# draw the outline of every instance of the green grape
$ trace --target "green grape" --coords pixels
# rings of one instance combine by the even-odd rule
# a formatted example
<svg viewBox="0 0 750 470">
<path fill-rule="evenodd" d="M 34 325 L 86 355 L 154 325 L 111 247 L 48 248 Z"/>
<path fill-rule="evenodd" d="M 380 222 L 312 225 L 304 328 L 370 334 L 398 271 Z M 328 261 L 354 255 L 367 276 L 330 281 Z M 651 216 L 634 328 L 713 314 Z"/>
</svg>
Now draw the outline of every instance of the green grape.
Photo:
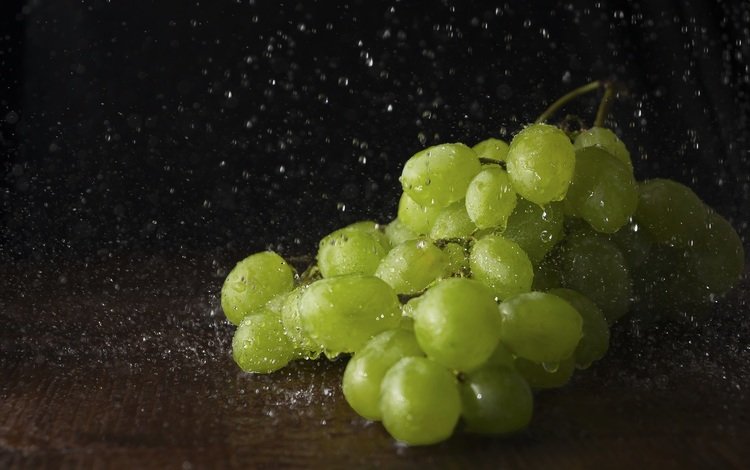
<svg viewBox="0 0 750 470">
<path fill-rule="evenodd" d="M 404 357 L 386 372 L 381 385 L 380 407 L 383 425 L 393 438 L 411 445 L 425 445 L 437 443 L 450 437 L 460 417 L 461 411 L 461 401 L 455 376 L 442 365 L 423 357 Z"/>
<path fill-rule="evenodd" d="M 544 257 L 563 237 L 563 217 L 562 203 L 555 202 L 542 207 L 522 198 L 518 198 L 517 205 L 508 220 L 507 225 L 502 234 L 504 238 L 511 240 L 519 244 L 534 264 L 538 264 Z"/>
<path fill-rule="evenodd" d="M 465 238 L 471 235 L 477 228 L 467 213 L 466 206 L 463 199 L 453 203 L 442 209 L 436 218 L 430 232 L 430 238 L 434 240 L 456 238 Z"/>
<path fill-rule="evenodd" d="M 518 244 L 497 235 L 490 235 L 476 241 L 471 251 L 470 258 L 471 273 L 474 278 L 489 286 L 499 299 L 504 299 L 518 293 L 530 291 L 533 279 L 533 267 L 528 257 Z"/>
<path fill-rule="evenodd" d="M 408 299 L 407 303 L 402 304 L 402 315 L 406 317 L 413 318 L 413 313 L 417 303 L 421 300 L 422 296 L 416 296 Z"/>
<path fill-rule="evenodd" d="M 453 202 L 463 199 L 468 185 L 472 178 L 480 171 L 481 165 L 478 158 L 473 150 L 463 144 L 456 143 L 438 145 L 422 150 L 410 158 L 404 165 L 400 179 L 404 193 L 408 194 L 414 201 L 423 206 L 435 206 L 444 207 Z"/>
<path fill-rule="evenodd" d="M 610 234 L 604 234 L 595 230 L 591 225 L 581 218 L 572 216 L 566 218 L 564 221 L 565 242 L 571 242 L 569 241 L 590 237 L 600 239 L 606 239 Z"/>
<path fill-rule="evenodd" d="M 574 176 L 567 193 L 565 203 L 569 208 L 571 213 L 584 219 L 598 232 L 613 233 L 626 225 L 635 212 L 638 201 L 638 189 L 631 170 L 613 155 L 598 147 L 587 147 L 576 151 L 576 162 Z"/>
<path fill-rule="evenodd" d="M 417 239 L 419 235 L 409 228 L 399 219 L 398 217 L 385 226 L 385 234 L 389 243 L 391 248 L 408 240 Z"/>
<path fill-rule="evenodd" d="M 516 356 L 540 363 L 557 363 L 571 356 L 574 352 L 582 336 L 582 317 L 568 302 L 554 295 L 540 292 L 528 292 L 511 297 L 500 304 L 501 322 L 500 341 Z"/>
<path fill-rule="evenodd" d="M 559 251 L 553 251 L 543 258 L 541 262 L 534 267 L 534 277 L 532 285 L 532 290 L 539 291 L 545 291 L 559 287 L 563 284 Z"/>
<path fill-rule="evenodd" d="M 628 266 L 622 253 L 613 242 L 598 236 L 581 236 L 567 239 L 562 251 L 560 264 L 562 275 L 562 286 L 575 290 L 589 298 L 601 309 L 610 325 L 623 316 L 628 312 L 632 295 L 632 283 Z"/>
<path fill-rule="evenodd" d="M 397 294 L 413 294 L 422 290 L 445 273 L 448 263 L 448 257 L 430 241 L 424 238 L 413 239 L 396 246 L 385 256 L 376 270 L 375 275 L 390 285 Z"/>
<path fill-rule="evenodd" d="M 470 271 L 468 252 L 464 247 L 457 243 L 447 243 L 442 249 L 447 256 L 448 262 L 445 273 L 445 277 L 458 276 L 464 276 Z"/>
<path fill-rule="evenodd" d="M 286 295 L 280 310 L 281 319 L 285 332 L 296 348 L 300 357 L 313 358 L 317 358 L 321 352 L 319 347 L 315 344 L 304 329 L 300 315 L 300 310 L 299 306 L 301 297 L 305 292 L 308 286 L 304 285 L 296 288 Z"/>
<path fill-rule="evenodd" d="M 368 219 L 363 221 L 355 222 L 341 229 L 343 231 L 352 231 L 369 233 L 375 236 L 386 250 L 391 249 L 391 244 L 387 236 L 384 232 L 384 226 Z"/>
<path fill-rule="evenodd" d="M 347 274 L 364 274 L 373 275 L 380 261 L 388 252 L 388 248 L 383 246 L 383 240 L 372 231 L 344 228 L 333 232 L 325 237 L 320 241 L 317 256 L 317 265 L 323 277 L 329 277 Z"/>
<path fill-rule="evenodd" d="M 545 205 L 552 201 L 559 201 L 564 198 L 573 175 L 575 163 L 575 154 L 573 146 L 566 134 L 557 127 L 545 124 L 533 124 L 526 127 L 512 139 L 506 159 L 508 175 L 516 192 L 526 199 L 539 205 Z"/>
<path fill-rule="evenodd" d="M 495 350 L 487 360 L 483 367 L 494 366 L 500 367 L 504 367 L 512 369 L 514 368 L 515 359 L 511 352 L 501 343 L 499 343 Z"/>
<path fill-rule="evenodd" d="M 479 158 L 505 162 L 509 147 L 507 143 L 502 140 L 494 138 L 489 138 L 476 144 L 472 148 Z"/>
<path fill-rule="evenodd" d="M 409 197 L 408 193 L 402 193 L 399 203 L 397 219 L 407 228 L 418 235 L 425 235 L 430 233 L 431 229 L 442 207 L 434 206 L 422 206 Z"/>
<path fill-rule="evenodd" d="M 651 179 L 641 183 L 639 189 L 639 201 L 635 216 L 636 222 L 645 229 L 654 241 L 686 247 L 692 244 L 700 227 L 705 227 L 708 215 L 708 210 L 697 195 L 690 188 L 675 181 L 664 179 Z"/>
<path fill-rule="evenodd" d="M 635 269 L 642 265 L 648 256 L 653 244 L 651 239 L 639 225 L 631 221 L 630 223 L 609 237 L 610 240 L 615 243 L 622 253 L 630 270 Z"/>
<path fill-rule="evenodd" d="M 610 332 L 608 323 L 601 310 L 589 299 L 574 290 L 562 288 L 549 290 L 548 293 L 556 295 L 571 304 L 581 316 L 583 321 L 583 335 L 574 353 L 575 365 L 580 368 L 584 369 L 589 367 L 591 363 L 604 357 L 609 347 Z"/>
<path fill-rule="evenodd" d="M 559 388 L 565 386 L 572 378 L 576 365 L 574 357 L 572 356 L 557 363 L 538 363 L 527 360 L 523 358 L 517 358 L 515 364 L 515 368 L 533 390 Z"/>
<path fill-rule="evenodd" d="M 744 270 L 745 255 L 741 239 L 728 221 L 719 214 L 711 212 L 708 217 L 707 225 L 698 229 L 702 232 L 697 236 L 695 244 L 687 249 L 689 261 L 696 278 L 707 291 L 714 295 L 722 295 L 729 291 L 739 280 Z"/>
<path fill-rule="evenodd" d="M 414 322 L 412 317 L 406 315 L 402 315 L 401 320 L 399 326 L 399 328 L 413 333 L 414 329 Z"/>
<path fill-rule="evenodd" d="M 508 434 L 526 428 L 530 422 L 533 411 L 533 396 L 528 384 L 513 368 L 494 366 L 485 366 L 467 375 L 460 385 L 460 389 L 462 401 L 462 415 L 468 432 L 484 434 Z"/>
<path fill-rule="evenodd" d="M 466 191 L 465 207 L 469 217 L 479 229 L 494 227 L 499 227 L 500 230 L 504 230 L 508 219 L 516 205 L 516 194 L 511 185 L 507 172 L 499 166 L 493 165 L 488 165 L 472 179 Z"/>
<path fill-rule="evenodd" d="M 741 276 L 744 270 L 744 249 L 738 235 L 727 221 L 717 213 L 709 212 L 706 225 L 696 228 L 693 235 L 694 243 L 687 247 L 656 244 L 652 246 L 645 261 L 638 267 L 635 290 L 642 307 L 637 318 L 647 323 L 662 317 L 693 320 L 704 317 L 714 297 L 722 295 L 731 289 Z"/>
<path fill-rule="evenodd" d="M 296 357 L 295 346 L 286 335 L 281 320 L 280 314 L 262 306 L 255 314 L 244 317 L 235 332 L 232 342 L 232 352 L 234 360 L 243 371 L 257 373 L 269 373 L 282 368 Z"/>
<path fill-rule="evenodd" d="M 356 352 L 373 336 L 383 331 L 398 327 L 401 315 L 400 304 L 394 291 L 382 280 L 374 276 L 356 275 L 346 275 L 319 280 L 311 284 L 302 295 L 299 301 L 299 313 L 303 331 L 307 332 L 311 340 L 331 357 L 343 352 Z"/>
<path fill-rule="evenodd" d="M 349 360 L 343 375 L 342 386 L 343 393 L 350 406 L 360 415 L 370 420 L 380 420 L 380 386 L 385 373 L 397 362 L 404 357 L 415 356 L 424 356 L 412 332 L 404 329 L 393 329 L 381 333 L 373 338 Z"/>
<path fill-rule="evenodd" d="M 574 148 L 577 150 L 590 147 L 596 147 L 601 148 L 614 156 L 626 166 L 631 174 L 633 173 L 633 167 L 630 154 L 625 145 L 617 136 L 614 132 L 607 128 L 599 127 L 595 126 L 578 134 L 574 142 Z"/>
<path fill-rule="evenodd" d="M 273 311 L 280 314 L 284 304 L 291 292 L 286 292 L 275 296 L 266 303 L 264 307 Z"/>
<path fill-rule="evenodd" d="M 251 314 L 264 305 L 275 296 L 292 290 L 294 283 L 294 270 L 282 257 L 272 251 L 266 251 L 251 255 L 238 263 L 228 275 L 224 282 L 221 293 L 221 303 L 225 316 L 231 323 L 238 325 L 244 317 Z"/>
<path fill-rule="evenodd" d="M 500 319 L 492 291 L 480 282 L 465 278 L 449 278 L 441 281 L 426 291 L 414 307 L 413 314 L 415 335 L 420 346 L 431 359 L 453 370 L 468 371 L 476 368 L 485 362 L 497 347 L 499 336 Z"/>
</svg>

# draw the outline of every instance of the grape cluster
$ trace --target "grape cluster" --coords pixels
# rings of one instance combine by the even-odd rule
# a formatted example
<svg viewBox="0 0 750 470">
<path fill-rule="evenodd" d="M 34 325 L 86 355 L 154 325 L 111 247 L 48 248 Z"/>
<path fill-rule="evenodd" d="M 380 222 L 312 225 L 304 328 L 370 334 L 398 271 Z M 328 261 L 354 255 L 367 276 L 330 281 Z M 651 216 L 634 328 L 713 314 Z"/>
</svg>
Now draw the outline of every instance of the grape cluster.
<svg viewBox="0 0 750 470">
<path fill-rule="evenodd" d="M 433 444 L 449 437 L 460 422 L 466 432 L 504 435 L 527 427 L 532 415 L 533 390 L 564 386 L 576 369 L 585 369 L 607 352 L 611 325 L 630 311 L 660 315 L 683 312 L 727 292 L 740 278 L 744 267 L 743 245 L 729 222 L 706 206 L 687 186 L 667 179 L 635 180 L 629 152 L 614 132 L 599 126 L 570 134 L 555 126 L 537 122 L 521 130 L 509 144 L 493 137 L 471 147 L 458 143 L 438 145 L 420 151 L 406 162 L 400 179 L 403 189 L 396 218 L 384 226 L 367 220 L 334 231 L 320 241 L 315 264 L 301 275 L 274 251 L 253 254 L 236 265 L 224 282 L 221 301 L 227 319 L 238 326 L 232 344 L 234 359 L 243 370 L 256 373 L 274 372 L 296 359 L 351 355 L 341 381 L 344 396 L 354 410 L 368 420 L 379 420 L 395 439 L 413 445 Z"/>
</svg>

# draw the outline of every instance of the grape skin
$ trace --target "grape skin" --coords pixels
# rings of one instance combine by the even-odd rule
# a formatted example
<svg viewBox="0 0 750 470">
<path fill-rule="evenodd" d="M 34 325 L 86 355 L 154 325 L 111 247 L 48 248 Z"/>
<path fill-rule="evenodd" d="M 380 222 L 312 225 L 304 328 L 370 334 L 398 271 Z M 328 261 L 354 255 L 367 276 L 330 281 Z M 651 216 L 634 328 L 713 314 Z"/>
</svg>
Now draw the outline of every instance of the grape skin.
<svg viewBox="0 0 750 470">
<path fill-rule="evenodd" d="M 299 301 L 299 313 L 303 329 L 314 343 L 328 355 L 332 357 L 344 352 L 356 352 L 373 336 L 383 331 L 397 327 L 400 320 L 400 304 L 394 291 L 383 281 L 375 276 L 347 275 L 318 280 L 311 284 L 302 295 Z"/>
<path fill-rule="evenodd" d="M 562 203 L 554 202 L 542 207 L 522 198 L 518 198 L 517 205 L 508 220 L 506 229 L 502 232 L 502 236 L 517 243 L 527 254 L 533 264 L 537 265 L 555 245 L 563 239 L 563 216 Z"/>
<path fill-rule="evenodd" d="M 274 252 L 266 251 L 251 255 L 239 262 L 226 277 L 221 292 L 221 301 L 222 309 L 226 317 L 231 323 L 238 325 L 244 317 L 256 311 L 274 297 L 279 294 L 291 291 L 294 285 L 294 271 L 283 258 Z"/>
<path fill-rule="evenodd" d="M 575 164 L 575 154 L 573 146 L 568 137 L 559 128 L 545 124 L 532 124 L 521 131 L 512 139 L 507 156 L 507 171 L 515 191 L 526 199 L 540 205 L 544 205 L 552 201 L 559 201 L 564 198 L 573 175 Z"/>
<path fill-rule="evenodd" d="M 445 273 L 449 262 L 447 255 L 425 237 L 412 240 L 409 240 L 393 248 L 383 259 L 376 270 L 375 275 L 390 285 L 397 294 L 413 294 L 422 290 Z"/>
<path fill-rule="evenodd" d="M 507 172 L 498 166 L 494 165 L 488 165 L 472 179 L 467 189 L 465 206 L 468 216 L 476 226 L 481 229 L 496 227 L 501 231 L 505 229 L 509 217 L 516 205 L 517 197 L 511 185 Z"/>
<path fill-rule="evenodd" d="M 393 438 L 411 445 L 425 445 L 437 443 L 450 437 L 460 417 L 461 411 L 461 400 L 455 376 L 443 366 L 427 358 L 417 357 L 405 357 L 392 366 L 385 375 L 381 384 L 381 393 L 380 404 L 383 425 Z"/>
<path fill-rule="evenodd" d="M 568 302 L 554 295 L 540 292 L 529 292 L 516 295 L 500 304 L 501 319 L 500 340 L 514 355 L 539 363 L 556 363 L 568 358 L 573 354 L 582 336 L 582 317 Z"/>
<path fill-rule="evenodd" d="M 429 234 L 432 227 L 441 211 L 442 208 L 438 206 L 425 206 L 421 205 L 415 201 L 406 193 L 403 192 L 399 202 L 397 219 L 409 230 L 418 235 L 424 235 Z"/>
<path fill-rule="evenodd" d="M 383 240 L 373 232 L 348 228 L 344 228 L 329 234 L 320 241 L 317 257 L 318 264 L 321 274 L 325 277 L 329 277 L 347 274 L 373 274 L 381 260 L 389 250 L 389 244 L 383 246 Z"/>
<path fill-rule="evenodd" d="M 440 211 L 431 228 L 430 234 L 430 238 L 434 240 L 457 238 L 466 238 L 476 231 L 477 227 L 467 213 L 466 205 L 463 199 L 451 204 Z"/>
<path fill-rule="evenodd" d="M 576 151 L 576 163 L 574 175 L 566 196 L 565 203 L 571 214 L 584 218 L 597 232 L 613 233 L 626 225 L 635 212 L 638 201 L 638 192 L 637 185 L 630 170 L 619 160 L 607 151 L 597 147 L 588 147 Z"/>
<path fill-rule="evenodd" d="M 509 146 L 504 140 L 493 138 L 489 138 L 476 144 L 472 148 L 479 158 L 482 159 L 494 160 L 500 162 L 506 161 Z"/>
<path fill-rule="evenodd" d="M 688 187 L 675 181 L 657 178 L 642 182 L 639 186 L 639 200 L 635 218 L 638 224 L 645 228 L 654 241 L 662 243 L 668 243 L 683 247 L 687 247 L 693 243 L 696 235 L 701 228 L 706 226 L 708 215 L 708 210 L 696 194 Z"/>
<path fill-rule="evenodd" d="M 559 288 L 549 290 L 548 293 L 555 295 L 570 303 L 578 312 L 581 316 L 583 321 L 582 331 L 583 335 L 574 353 L 575 365 L 583 369 L 590 367 L 591 363 L 602 358 L 606 353 L 609 347 L 610 332 L 608 323 L 601 310 L 589 299 L 580 293 L 570 289 Z"/>
<path fill-rule="evenodd" d="M 381 419 L 380 406 L 380 389 L 383 378 L 388 370 L 403 357 L 424 355 L 417 342 L 413 332 L 400 328 L 383 332 L 373 338 L 358 352 L 348 361 L 342 380 L 342 390 L 347 401 L 356 412 L 365 418 L 376 421 Z"/>
<path fill-rule="evenodd" d="M 418 152 L 405 163 L 400 179 L 404 193 L 409 195 L 416 203 L 428 207 L 433 206 L 444 207 L 463 198 L 470 181 L 480 171 L 481 167 L 479 160 L 473 150 L 463 144 L 455 143 L 434 146 Z"/>
<path fill-rule="evenodd" d="M 706 225 L 700 229 L 695 244 L 687 249 L 688 258 L 693 272 L 708 292 L 714 295 L 724 295 L 738 282 L 744 270 L 745 253 L 742 241 L 737 233 L 726 219 L 718 214 L 711 212 L 708 217 Z"/>
<path fill-rule="evenodd" d="M 266 308 L 261 308 L 258 312 L 243 319 L 234 334 L 232 342 L 232 350 L 233 358 L 240 368 L 246 372 L 261 373 L 269 373 L 281 369 L 296 357 L 296 350 L 293 343 L 287 338 L 279 313 Z"/>
<path fill-rule="evenodd" d="M 452 278 L 441 281 L 423 294 L 413 310 L 414 330 L 418 343 L 430 358 L 452 370 L 467 371 L 475 369 L 487 360 L 496 348 L 499 340 L 500 316 L 491 290 L 479 282 L 464 278 Z"/>
<path fill-rule="evenodd" d="M 565 386 L 571 379 L 575 371 L 576 363 L 575 358 L 573 356 L 555 363 L 537 363 L 520 357 L 515 360 L 515 368 L 532 389 L 537 390 L 559 388 Z"/>
<path fill-rule="evenodd" d="M 467 375 L 461 384 L 460 388 L 462 401 L 462 416 L 466 424 L 466 430 L 473 433 L 502 435 L 512 433 L 527 427 L 531 419 L 533 411 L 533 396 L 527 382 L 514 369 L 493 365 L 488 365 Z"/>
<path fill-rule="evenodd" d="M 601 236 L 581 236 L 569 237 L 563 248 L 560 263 L 562 282 L 562 287 L 566 287 L 577 291 L 589 298 L 601 309 L 610 325 L 627 313 L 630 307 L 630 300 L 632 296 L 632 282 L 629 269 L 622 253 L 614 243 Z"/>
<path fill-rule="evenodd" d="M 490 235 L 482 238 L 475 243 L 470 253 L 470 266 L 473 277 L 487 285 L 492 289 L 496 296 L 502 300 L 515 294 L 530 291 L 533 279 L 533 267 L 528 257 L 519 245 L 498 235 Z"/>
</svg>

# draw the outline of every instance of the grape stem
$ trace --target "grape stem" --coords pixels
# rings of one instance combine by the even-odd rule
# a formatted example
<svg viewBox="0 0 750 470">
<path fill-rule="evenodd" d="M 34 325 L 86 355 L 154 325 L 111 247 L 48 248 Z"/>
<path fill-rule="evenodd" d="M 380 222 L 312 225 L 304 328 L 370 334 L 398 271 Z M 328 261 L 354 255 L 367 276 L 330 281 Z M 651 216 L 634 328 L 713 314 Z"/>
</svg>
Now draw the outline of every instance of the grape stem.
<svg viewBox="0 0 750 470">
<path fill-rule="evenodd" d="M 613 83 L 608 81 L 604 83 L 604 94 L 601 101 L 600 101 L 594 123 L 594 127 L 604 127 L 605 121 L 612 103 L 615 93 Z"/>
<path fill-rule="evenodd" d="M 580 96 L 602 88 L 604 89 L 604 93 L 598 107 L 594 123 L 594 127 L 604 127 L 608 113 L 616 93 L 616 87 L 614 82 L 609 80 L 605 81 L 597 80 L 572 90 L 551 104 L 537 119 L 534 123 L 541 123 L 545 121 L 566 104 L 572 100 Z"/>
</svg>

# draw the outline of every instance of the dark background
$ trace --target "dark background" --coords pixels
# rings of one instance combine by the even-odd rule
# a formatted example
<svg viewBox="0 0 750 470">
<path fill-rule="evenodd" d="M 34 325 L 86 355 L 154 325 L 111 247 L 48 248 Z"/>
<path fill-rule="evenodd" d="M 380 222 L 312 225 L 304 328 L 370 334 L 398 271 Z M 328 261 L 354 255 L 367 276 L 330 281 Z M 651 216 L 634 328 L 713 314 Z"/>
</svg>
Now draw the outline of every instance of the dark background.
<svg viewBox="0 0 750 470">
<path fill-rule="evenodd" d="M 321 236 L 345 223 L 368 217 L 385 223 L 394 217 L 402 162 L 424 146 L 449 141 L 476 142 L 490 136 L 510 137 L 560 95 L 591 80 L 616 78 L 626 86 L 628 94 L 616 102 L 609 122 L 631 149 L 638 178 L 668 176 L 689 184 L 704 200 L 729 218 L 746 241 L 750 206 L 749 109 L 750 3 L 737 1 L 631 1 L 576 2 L 381 2 L 147 1 L 36 1 L 7 3 L 0 49 L 0 64 L 7 91 L 0 102 L 4 157 L 0 256 L 4 258 L 93 257 L 135 252 L 216 253 L 226 262 L 269 245 L 286 253 L 310 253 Z M 592 122 L 598 96 L 590 96 L 565 109 Z"/>
</svg>

